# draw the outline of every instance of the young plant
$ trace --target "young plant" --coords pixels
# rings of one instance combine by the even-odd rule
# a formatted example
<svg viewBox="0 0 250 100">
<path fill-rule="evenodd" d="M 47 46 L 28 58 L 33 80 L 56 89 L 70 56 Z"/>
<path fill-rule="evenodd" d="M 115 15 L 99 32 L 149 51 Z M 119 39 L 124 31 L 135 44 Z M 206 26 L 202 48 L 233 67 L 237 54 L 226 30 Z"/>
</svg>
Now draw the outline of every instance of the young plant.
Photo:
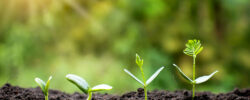
<svg viewBox="0 0 250 100">
<path fill-rule="evenodd" d="M 50 81 L 52 78 L 52 76 L 50 76 L 47 82 L 46 81 L 46 85 L 44 81 L 39 78 L 35 78 L 35 82 L 38 84 L 45 96 L 45 100 L 49 100 L 48 97 L 49 93 L 48 90 L 49 92 L 49 87 Z"/>
<path fill-rule="evenodd" d="M 92 96 L 92 92 L 107 90 L 111 90 L 112 88 L 111 86 L 104 84 L 97 85 L 92 88 L 90 88 L 90 87 L 86 81 L 82 78 L 76 75 L 71 74 L 67 74 L 69 75 L 66 75 L 66 79 L 77 86 L 81 91 L 87 94 L 88 94 L 88 96 L 87 100 L 91 100 Z"/>
<path fill-rule="evenodd" d="M 143 70 L 142 66 L 143 64 L 143 58 L 142 60 L 138 54 L 136 54 L 136 64 L 139 66 L 143 80 L 143 82 L 140 80 L 130 72 L 126 69 L 124 69 L 125 72 L 137 81 L 144 86 L 144 90 L 145 100 L 147 100 L 147 87 L 158 75 L 163 69 L 164 67 L 159 68 L 150 78 L 146 81 Z"/>
<path fill-rule="evenodd" d="M 186 47 L 183 52 L 187 55 L 190 56 L 194 57 L 193 58 L 193 80 L 192 80 L 183 73 L 179 67 L 175 64 L 173 64 L 177 69 L 183 78 L 184 77 L 188 82 L 189 80 L 189 83 L 193 85 L 192 99 L 194 99 L 195 95 L 195 85 L 198 84 L 202 83 L 210 79 L 214 74 L 218 72 L 217 70 L 210 74 L 211 75 L 202 76 L 196 79 L 195 78 L 195 63 L 196 57 L 203 49 L 199 40 L 193 39 L 195 40 L 189 40 L 187 44 L 186 42 Z"/>
</svg>

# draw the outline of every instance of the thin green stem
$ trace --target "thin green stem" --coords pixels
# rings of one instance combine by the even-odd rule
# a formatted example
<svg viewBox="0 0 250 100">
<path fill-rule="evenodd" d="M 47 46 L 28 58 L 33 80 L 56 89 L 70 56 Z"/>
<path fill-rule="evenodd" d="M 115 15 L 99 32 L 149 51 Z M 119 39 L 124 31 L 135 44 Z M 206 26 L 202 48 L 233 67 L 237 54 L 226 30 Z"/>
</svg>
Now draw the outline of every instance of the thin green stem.
<svg viewBox="0 0 250 100">
<path fill-rule="evenodd" d="M 195 84 L 193 84 L 193 89 L 192 96 L 192 100 L 194 100 L 195 94 Z"/>
<path fill-rule="evenodd" d="M 193 81 L 195 81 L 195 61 L 196 55 L 193 55 Z M 195 82 L 191 83 L 193 84 L 193 86 L 192 99 L 194 100 L 195 94 Z"/>
<path fill-rule="evenodd" d="M 88 92 L 88 96 L 87 100 L 91 100 L 92 96 L 92 92 Z"/>
<path fill-rule="evenodd" d="M 146 86 L 144 86 L 144 90 L 145 100 L 147 100 L 147 90 Z"/>
<path fill-rule="evenodd" d="M 144 90 L 145 100 L 147 100 L 147 92 L 146 85 L 146 81 L 142 67 L 143 66 L 139 66 L 140 68 L 143 79 L 144 85 Z"/>
<path fill-rule="evenodd" d="M 45 100 L 49 100 L 48 95 L 45 95 Z"/>
</svg>

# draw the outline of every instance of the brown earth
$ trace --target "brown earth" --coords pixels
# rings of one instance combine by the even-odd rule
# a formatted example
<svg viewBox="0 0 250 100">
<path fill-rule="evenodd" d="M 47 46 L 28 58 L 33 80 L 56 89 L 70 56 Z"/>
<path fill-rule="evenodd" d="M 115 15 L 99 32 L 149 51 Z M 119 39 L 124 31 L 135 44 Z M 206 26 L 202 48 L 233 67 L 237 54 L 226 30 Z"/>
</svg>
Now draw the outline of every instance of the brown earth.
<svg viewBox="0 0 250 100">
<path fill-rule="evenodd" d="M 44 100 L 44 96 L 40 88 L 39 87 L 35 88 L 22 88 L 17 86 L 13 86 L 9 84 L 6 84 L 0 88 L 0 100 Z M 235 89 L 231 92 L 225 93 L 214 94 L 210 92 L 196 92 L 195 100 L 250 100 L 250 90 L 249 88 L 247 89 Z M 172 92 L 163 90 L 156 90 L 148 92 L 148 100 L 191 100 L 192 98 L 191 99 L 192 92 L 187 90 L 180 90 Z M 104 94 L 94 93 L 93 96 L 92 100 L 144 100 L 144 89 L 140 88 L 136 90 L 138 91 L 134 91 L 126 93 L 120 96 L 116 95 L 108 94 Z M 49 99 L 52 100 L 85 100 L 88 96 L 82 93 L 78 93 L 70 94 L 66 93 L 56 90 L 49 90 Z"/>
</svg>

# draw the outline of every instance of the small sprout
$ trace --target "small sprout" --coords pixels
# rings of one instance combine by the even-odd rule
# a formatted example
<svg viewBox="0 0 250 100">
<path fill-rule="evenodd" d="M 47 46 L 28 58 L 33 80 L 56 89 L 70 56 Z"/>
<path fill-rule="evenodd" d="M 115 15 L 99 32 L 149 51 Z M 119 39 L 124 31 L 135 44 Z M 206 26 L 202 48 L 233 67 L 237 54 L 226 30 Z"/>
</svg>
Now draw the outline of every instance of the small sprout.
<svg viewBox="0 0 250 100">
<path fill-rule="evenodd" d="M 39 78 L 35 78 L 35 82 L 38 84 L 45 96 L 45 100 L 49 100 L 48 97 L 49 93 L 48 90 L 49 92 L 49 87 L 50 81 L 52 78 L 52 76 L 50 76 L 46 84 L 45 83 L 44 81 Z"/>
<path fill-rule="evenodd" d="M 195 93 L 195 85 L 198 84 L 202 83 L 210 79 L 214 74 L 218 72 L 217 70 L 212 73 L 211 74 L 206 76 L 202 76 L 198 78 L 195 79 L 195 61 L 196 57 L 203 49 L 199 40 L 193 39 L 195 40 L 189 40 L 187 44 L 186 43 L 186 47 L 183 52 L 187 55 L 190 56 L 194 57 L 193 58 L 193 80 L 192 80 L 183 73 L 179 67 L 175 64 L 173 64 L 179 72 L 183 78 L 185 78 L 188 82 L 189 80 L 189 83 L 193 85 L 193 90 L 192 99 L 194 99 Z"/>
<path fill-rule="evenodd" d="M 87 94 L 88 94 L 88 96 L 87 100 L 91 100 L 92 96 L 92 92 L 107 90 L 111 90 L 112 88 L 111 86 L 104 84 L 97 85 L 92 88 L 90 88 L 90 87 L 86 81 L 82 78 L 76 75 L 72 74 L 68 74 L 67 76 L 66 74 L 66 79 L 77 86 L 81 91 Z"/>
<path fill-rule="evenodd" d="M 144 86 L 144 90 L 145 100 L 147 100 L 147 88 L 146 88 L 158 75 L 164 68 L 164 67 L 159 68 L 150 78 L 146 81 L 142 67 L 143 63 L 143 58 L 142 60 L 138 54 L 136 54 L 136 63 L 139 67 L 143 78 L 143 82 L 140 80 L 130 72 L 126 69 L 124 69 L 125 72 L 137 81 Z"/>
</svg>

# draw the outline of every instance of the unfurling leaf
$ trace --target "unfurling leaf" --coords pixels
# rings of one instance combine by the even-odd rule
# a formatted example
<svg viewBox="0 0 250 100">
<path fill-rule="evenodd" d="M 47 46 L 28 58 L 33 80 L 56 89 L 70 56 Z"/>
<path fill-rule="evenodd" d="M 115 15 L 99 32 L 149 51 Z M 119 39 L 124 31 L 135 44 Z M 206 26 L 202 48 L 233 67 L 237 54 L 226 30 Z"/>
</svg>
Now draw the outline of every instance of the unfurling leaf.
<svg viewBox="0 0 250 100">
<path fill-rule="evenodd" d="M 136 54 L 136 64 L 140 67 L 144 66 L 143 65 L 143 58 L 142 60 L 138 54 Z"/>
<path fill-rule="evenodd" d="M 72 74 L 68 74 L 67 76 L 66 74 L 66 79 L 73 83 L 74 84 L 82 91 L 87 94 L 89 89 L 89 86 L 87 82 L 82 78 L 76 75 Z"/>
<path fill-rule="evenodd" d="M 125 72 L 137 81 L 141 84 L 143 85 L 145 84 L 141 81 L 139 79 L 126 69 L 124 69 Z"/>
<path fill-rule="evenodd" d="M 51 75 L 47 81 L 45 88 L 46 93 L 48 93 L 50 82 L 50 81 L 52 78 L 52 77 Z"/>
<path fill-rule="evenodd" d="M 165 67 L 162 67 L 158 69 L 146 82 L 146 85 L 150 84 L 158 75 L 164 68 Z"/>
<path fill-rule="evenodd" d="M 204 82 L 211 78 L 214 74 L 218 72 L 217 69 L 215 72 L 211 73 L 211 74 L 206 76 L 202 76 L 196 79 L 195 80 L 195 84 L 199 84 Z"/>
<path fill-rule="evenodd" d="M 178 71 L 184 79 L 185 79 L 191 83 L 194 81 L 192 80 L 183 73 L 179 67 L 175 64 L 172 65 L 175 66 Z"/>
<path fill-rule="evenodd" d="M 203 47 L 201 45 L 200 40 L 193 39 L 195 40 L 189 40 L 187 44 L 186 42 L 186 47 L 183 52 L 187 55 L 191 56 L 195 56 L 200 53 L 203 49 Z"/>
<path fill-rule="evenodd" d="M 50 81 L 52 78 L 52 76 L 50 76 L 46 84 L 45 83 L 44 81 L 39 78 L 35 78 L 35 82 L 38 84 L 45 96 L 49 95 L 48 94 L 49 87 Z"/>
<path fill-rule="evenodd" d="M 112 88 L 113 87 L 105 84 L 99 84 L 101 85 L 94 86 L 91 90 L 92 92 L 106 90 L 111 90 Z"/>
</svg>

